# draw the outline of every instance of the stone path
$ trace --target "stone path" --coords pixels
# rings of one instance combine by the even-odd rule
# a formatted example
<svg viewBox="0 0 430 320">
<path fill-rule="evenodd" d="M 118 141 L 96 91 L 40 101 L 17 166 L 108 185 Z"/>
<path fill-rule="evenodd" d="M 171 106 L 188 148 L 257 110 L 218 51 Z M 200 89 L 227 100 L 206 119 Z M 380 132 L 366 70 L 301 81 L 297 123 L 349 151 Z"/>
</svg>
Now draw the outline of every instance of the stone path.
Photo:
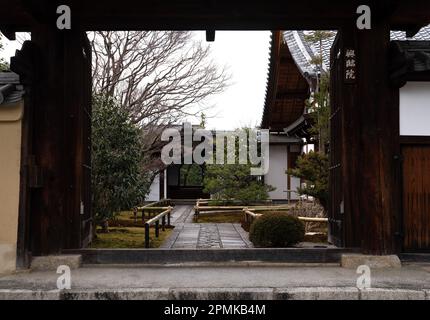
<svg viewBox="0 0 430 320">
<path fill-rule="evenodd" d="M 194 213 L 193 206 L 187 205 L 179 205 L 174 208 L 172 212 L 171 221 L 175 228 L 171 235 L 160 248 L 164 248 L 212 248 L 247 248 L 252 247 L 252 243 L 248 239 L 248 235 L 239 224 L 227 223 L 193 223 L 193 217 Z"/>
</svg>

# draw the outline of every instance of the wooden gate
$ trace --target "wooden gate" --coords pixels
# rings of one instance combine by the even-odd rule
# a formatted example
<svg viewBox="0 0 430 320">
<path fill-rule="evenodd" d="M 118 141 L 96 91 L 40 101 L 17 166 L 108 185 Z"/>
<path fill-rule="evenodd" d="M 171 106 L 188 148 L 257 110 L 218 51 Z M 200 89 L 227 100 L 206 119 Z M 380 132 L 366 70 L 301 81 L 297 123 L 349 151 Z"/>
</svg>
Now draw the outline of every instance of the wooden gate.
<svg viewBox="0 0 430 320">
<path fill-rule="evenodd" d="M 333 45 L 331 55 L 331 66 L 330 99 L 331 108 L 330 123 L 330 141 L 329 158 L 330 162 L 329 175 L 329 210 L 328 214 L 329 224 L 329 242 L 339 246 L 344 246 L 343 207 L 342 150 L 342 106 L 341 102 L 342 86 L 342 65 L 336 53 L 339 49 L 339 42 L 340 38 L 338 35 Z"/>
<path fill-rule="evenodd" d="M 37 37 L 37 33 L 32 35 L 32 41 L 24 43 L 23 48 L 12 58 L 11 69 L 20 75 L 21 82 L 25 87 L 26 94 L 22 141 L 21 182 L 18 252 L 18 268 L 27 268 L 31 256 L 59 253 L 64 249 L 76 249 L 88 246 L 91 241 L 92 231 L 91 189 L 91 48 L 85 33 L 80 31 L 61 34 L 55 30 L 48 33 L 51 38 Z M 56 43 L 55 47 L 49 47 L 51 51 L 44 50 L 50 43 Z"/>
<path fill-rule="evenodd" d="M 430 158 L 430 144 L 428 145 L 405 145 L 402 147 L 403 165 L 403 251 L 430 251 Z"/>
</svg>

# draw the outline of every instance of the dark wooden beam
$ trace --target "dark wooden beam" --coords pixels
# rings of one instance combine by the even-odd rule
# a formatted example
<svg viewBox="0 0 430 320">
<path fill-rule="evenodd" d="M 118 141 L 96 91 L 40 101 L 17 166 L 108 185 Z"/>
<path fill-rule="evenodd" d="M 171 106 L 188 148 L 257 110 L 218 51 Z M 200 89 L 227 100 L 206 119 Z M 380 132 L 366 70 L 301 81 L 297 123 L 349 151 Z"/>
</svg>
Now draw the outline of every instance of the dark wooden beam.
<svg viewBox="0 0 430 320">
<path fill-rule="evenodd" d="M 16 40 L 16 36 L 14 31 L 13 31 L 9 28 L 3 27 L 5 28 L 0 29 L 1 33 L 9 40 L 11 41 L 15 41 Z"/>
<path fill-rule="evenodd" d="M 426 145 L 430 145 L 430 136 L 401 136 L 400 139 L 400 143 L 406 145 L 412 145 L 419 144 Z"/>
<path fill-rule="evenodd" d="M 215 30 L 206 30 L 206 41 L 209 42 L 214 42 L 215 40 Z"/>
<path fill-rule="evenodd" d="M 408 38 L 412 38 L 419 32 L 422 27 L 421 25 L 414 25 L 416 26 L 411 26 L 406 29 L 406 37 Z"/>
<path fill-rule="evenodd" d="M 292 90 L 290 91 L 283 91 L 279 92 L 279 90 L 276 94 L 276 98 L 275 100 L 294 99 L 306 99 L 309 97 L 309 93 L 310 92 L 301 90 L 295 91 L 296 90 Z"/>
<path fill-rule="evenodd" d="M 60 4 L 68 4 L 72 10 L 72 21 L 86 30 L 206 30 L 260 30 L 317 29 L 336 29 L 348 22 L 354 22 L 357 16 L 356 10 L 361 1 L 332 0 L 328 2 L 317 0 L 300 1 L 258 0 L 221 0 L 213 1 L 209 6 L 205 1 L 195 0 L 167 0 L 163 1 L 139 0 L 124 0 L 120 2 L 113 0 L 94 0 L 90 1 L 76 0 L 53 1 L 49 0 L 22 0 L 15 3 L 2 5 L 2 12 L 7 12 L 0 22 L 0 26 L 9 26 L 17 30 L 29 30 L 35 21 L 48 23 L 55 26 L 56 14 L 56 6 Z M 426 0 L 399 0 L 383 2 L 390 4 L 383 9 L 389 8 L 389 21 L 393 29 L 414 25 L 424 25 L 430 23 L 430 2 Z M 370 5 L 380 11 L 380 1 L 369 0 Z"/>
</svg>

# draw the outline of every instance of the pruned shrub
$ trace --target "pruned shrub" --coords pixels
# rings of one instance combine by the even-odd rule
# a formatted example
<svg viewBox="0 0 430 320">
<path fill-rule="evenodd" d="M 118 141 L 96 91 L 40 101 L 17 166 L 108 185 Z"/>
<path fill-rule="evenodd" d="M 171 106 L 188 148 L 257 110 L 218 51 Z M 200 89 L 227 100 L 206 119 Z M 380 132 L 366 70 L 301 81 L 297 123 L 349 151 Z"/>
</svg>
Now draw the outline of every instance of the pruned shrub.
<svg viewBox="0 0 430 320">
<path fill-rule="evenodd" d="M 284 212 L 275 212 L 273 213 L 267 213 L 254 221 L 251 226 L 249 235 L 252 243 L 257 247 L 286 247 L 291 246 L 303 241 L 305 234 L 304 224 L 296 217 L 290 215 Z"/>
</svg>

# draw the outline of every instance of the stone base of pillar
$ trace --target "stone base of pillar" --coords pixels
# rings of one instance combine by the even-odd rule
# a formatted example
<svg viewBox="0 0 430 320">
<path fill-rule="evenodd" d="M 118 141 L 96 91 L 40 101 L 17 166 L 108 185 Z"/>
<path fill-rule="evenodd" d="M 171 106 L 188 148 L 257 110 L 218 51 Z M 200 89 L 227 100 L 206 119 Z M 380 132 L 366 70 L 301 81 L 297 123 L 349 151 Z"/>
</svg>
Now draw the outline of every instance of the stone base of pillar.
<svg viewBox="0 0 430 320">
<path fill-rule="evenodd" d="M 68 266 L 71 269 L 75 269 L 79 268 L 82 264 L 82 255 L 49 255 L 47 256 L 41 256 L 33 257 L 31 265 L 31 270 L 57 270 L 58 267 L 62 265 Z"/>
<path fill-rule="evenodd" d="M 378 256 L 374 255 L 352 254 L 343 254 L 341 257 L 341 267 L 348 268 L 356 269 L 359 265 L 367 265 L 370 269 L 381 268 L 401 268 L 401 261 L 397 255 L 386 255 Z"/>
</svg>

